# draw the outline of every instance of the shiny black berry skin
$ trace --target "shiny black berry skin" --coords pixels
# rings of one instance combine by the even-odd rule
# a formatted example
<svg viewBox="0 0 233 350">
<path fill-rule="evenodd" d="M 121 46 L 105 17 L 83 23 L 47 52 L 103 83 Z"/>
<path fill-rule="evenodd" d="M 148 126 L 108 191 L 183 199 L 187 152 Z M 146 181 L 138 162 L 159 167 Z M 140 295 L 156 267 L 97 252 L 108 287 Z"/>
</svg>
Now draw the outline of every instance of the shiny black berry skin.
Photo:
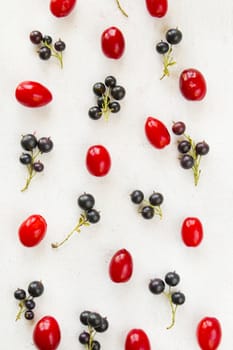
<svg viewBox="0 0 233 350">
<path fill-rule="evenodd" d="M 110 88 L 114 88 L 112 87 L 116 86 L 117 80 L 116 82 L 116 78 L 112 76 L 107 76 L 109 77 L 106 77 L 105 81 L 105 85 Z"/>
<path fill-rule="evenodd" d="M 139 204 L 143 201 L 144 197 L 144 195 L 142 191 L 138 190 L 135 190 L 131 193 L 130 198 L 131 196 L 131 201 L 135 204 Z"/>
<path fill-rule="evenodd" d="M 196 145 L 195 150 L 196 150 L 196 154 L 201 155 L 201 156 L 206 155 L 209 151 L 209 145 L 204 141 L 200 142 L 199 141 Z"/>
<path fill-rule="evenodd" d="M 179 44 L 182 39 L 182 34 L 180 30 L 178 29 L 177 29 L 171 28 L 173 29 L 169 29 L 166 34 L 166 38 L 167 42 L 171 44 L 172 45 L 174 45 Z"/>
<path fill-rule="evenodd" d="M 93 224 L 97 223 L 100 219 L 100 215 L 98 211 L 94 209 L 91 209 L 86 212 L 86 217 L 88 221 L 89 222 Z"/>
<path fill-rule="evenodd" d="M 26 153 L 22 153 L 19 159 L 22 164 L 26 165 L 31 164 L 32 160 L 32 156 L 30 154 Z"/>
<path fill-rule="evenodd" d="M 114 101 L 110 103 L 109 104 L 108 106 L 112 113 L 116 113 L 119 112 L 121 107 L 120 108 L 120 103 L 116 102 L 118 101 Z"/>
<path fill-rule="evenodd" d="M 182 156 L 180 160 L 180 164 L 182 167 L 182 168 L 186 169 L 190 169 L 192 168 L 194 164 L 194 160 L 193 157 L 187 154 L 186 154 Z"/>
<path fill-rule="evenodd" d="M 148 219 L 152 219 L 154 215 L 154 209 L 150 206 L 146 206 L 141 209 L 141 214 L 143 218 Z"/>
<path fill-rule="evenodd" d="M 23 136 L 22 135 L 21 144 L 21 145 L 24 150 L 31 151 L 37 146 L 37 141 L 36 137 L 32 134 L 27 134 Z"/>
<path fill-rule="evenodd" d="M 160 54 L 166 54 L 168 52 L 169 48 L 169 44 L 167 42 L 161 41 L 158 43 L 157 43 L 156 47 L 156 51 Z"/>
<path fill-rule="evenodd" d="M 89 343 L 90 335 L 88 332 L 83 331 L 79 336 L 79 342 L 84 345 L 88 344 Z"/>
<path fill-rule="evenodd" d="M 176 305 L 180 305 L 184 304 L 185 300 L 185 295 L 183 293 L 179 292 L 174 292 L 174 294 L 173 292 L 171 296 L 172 300 L 172 303 Z"/>
<path fill-rule="evenodd" d="M 105 96 L 101 96 L 97 98 L 97 105 L 101 108 L 105 107 L 104 106 L 105 100 L 106 99 Z M 107 99 L 107 103 L 109 104 L 110 100 L 109 96 Z"/>
<path fill-rule="evenodd" d="M 89 117 L 94 120 L 97 120 L 101 118 L 102 114 L 101 108 L 97 106 L 93 106 L 95 107 L 91 107 L 88 112 Z"/>
<path fill-rule="evenodd" d="M 191 143 L 189 141 L 185 140 L 179 142 L 177 147 L 179 152 L 183 154 L 188 153 L 190 151 L 191 147 Z"/>
<path fill-rule="evenodd" d="M 46 46 L 43 46 L 39 48 L 38 53 L 39 57 L 43 60 L 48 60 L 51 56 L 52 52 L 51 54 L 51 50 L 50 48 Z"/>
<path fill-rule="evenodd" d="M 92 209 L 93 208 L 95 204 L 95 200 L 94 198 L 91 194 L 85 193 L 81 195 L 80 195 L 78 199 L 78 205 L 81 209 L 86 210 Z"/>
<path fill-rule="evenodd" d="M 42 40 L 43 42 L 48 44 L 49 46 L 52 42 L 52 37 L 48 35 L 45 35 Z"/>
<path fill-rule="evenodd" d="M 43 162 L 42 164 L 39 160 L 38 162 L 33 163 L 33 169 L 37 172 L 41 172 L 45 169 L 44 168 Z"/>
<path fill-rule="evenodd" d="M 34 317 L 34 312 L 31 310 L 26 310 L 24 314 L 25 319 L 30 320 L 32 320 Z"/>
<path fill-rule="evenodd" d="M 53 144 L 52 140 L 48 137 L 43 137 L 38 140 L 38 146 L 39 150 L 43 153 L 47 153 L 51 151 L 53 148 Z"/>
<path fill-rule="evenodd" d="M 33 299 L 28 299 L 26 300 L 25 300 L 24 304 L 27 309 L 30 310 L 34 309 L 36 305 L 36 304 Z"/>
<path fill-rule="evenodd" d="M 106 318 L 102 318 L 101 320 L 101 324 L 97 327 L 95 327 L 96 332 L 102 333 L 104 332 L 108 329 L 109 325 L 109 324 Z"/>
<path fill-rule="evenodd" d="M 152 293 L 157 295 L 162 293 L 163 292 L 165 288 L 165 284 L 163 280 L 158 278 L 154 278 L 156 279 L 151 280 L 149 284 L 149 289 Z"/>
<path fill-rule="evenodd" d="M 34 31 L 31 32 L 29 37 L 31 42 L 34 44 L 40 44 L 43 38 L 42 33 L 39 31 L 34 30 Z"/>
<path fill-rule="evenodd" d="M 93 312 L 91 312 L 88 317 L 88 325 L 89 325 L 94 328 L 96 328 L 100 326 L 101 325 L 102 317 L 101 318 L 100 314 Z"/>
<path fill-rule="evenodd" d="M 172 130 L 175 135 L 180 135 L 184 134 L 185 130 L 186 130 L 186 126 L 184 122 L 180 121 L 176 122 L 175 122 L 172 127 Z"/>
<path fill-rule="evenodd" d="M 149 200 L 150 204 L 154 206 L 158 206 L 162 204 L 163 202 L 163 195 L 161 193 L 155 192 L 149 197 Z"/>
<path fill-rule="evenodd" d="M 99 342 L 95 340 L 92 342 L 92 350 L 100 350 L 101 346 Z"/>
<path fill-rule="evenodd" d="M 177 285 L 180 281 L 180 276 L 175 272 L 168 272 L 165 276 L 165 281 L 167 285 L 173 287 Z"/>
<path fill-rule="evenodd" d="M 111 95 L 114 99 L 119 100 L 123 99 L 126 93 L 125 89 L 121 86 L 117 85 L 111 89 Z"/>
<path fill-rule="evenodd" d="M 56 51 L 61 52 L 65 50 L 66 46 L 65 42 L 61 40 L 59 40 L 54 43 L 54 47 Z"/>
<path fill-rule="evenodd" d="M 26 297 L 26 292 L 22 289 L 17 289 L 14 293 L 14 295 L 15 299 L 20 300 L 24 300 Z"/>
<path fill-rule="evenodd" d="M 44 287 L 42 283 L 43 282 L 38 281 L 34 281 L 30 283 L 28 287 L 28 293 L 33 297 L 38 297 L 42 295 L 44 291 Z"/>
<path fill-rule="evenodd" d="M 80 320 L 83 325 L 88 325 L 88 318 L 91 312 L 86 310 L 84 311 L 80 314 Z"/>
<path fill-rule="evenodd" d="M 104 83 L 98 82 L 94 84 L 93 89 L 94 94 L 100 97 L 101 96 L 105 93 L 106 89 L 105 85 L 103 84 Z"/>
</svg>

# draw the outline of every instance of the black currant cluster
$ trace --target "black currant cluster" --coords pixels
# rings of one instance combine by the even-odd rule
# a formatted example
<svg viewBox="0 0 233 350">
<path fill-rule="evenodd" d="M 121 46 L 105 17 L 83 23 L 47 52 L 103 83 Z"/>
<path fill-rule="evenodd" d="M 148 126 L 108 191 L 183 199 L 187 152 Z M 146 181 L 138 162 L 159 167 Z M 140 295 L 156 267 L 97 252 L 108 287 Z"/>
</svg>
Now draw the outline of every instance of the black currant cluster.
<svg viewBox="0 0 233 350">
<path fill-rule="evenodd" d="M 97 106 L 91 107 L 89 110 L 88 114 L 91 119 L 96 120 L 100 119 L 104 114 L 105 119 L 108 120 L 109 112 L 116 113 L 120 111 L 120 104 L 118 101 L 123 99 L 126 93 L 125 88 L 117 84 L 116 78 L 112 76 L 106 76 L 105 83 L 99 82 L 95 83 L 93 87 L 93 91 L 97 98 Z"/>
<path fill-rule="evenodd" d="M 39 56 L 40 59 L 44 60 L 48 60 L 51 56 L 56 57 L 59 61 L 62 69 L 63 65 L 63 51 L 65 50 L 66 46 L 65 42 L 60 39 L 53 44 L 52 43 L 53 41 L 51 36 L 47 35 L 43 36 L 41 32 L 36 30 L 35 30 L 31 32 L 29 37 L 32 43 L 39 46 L 37 52 Z"/>
<path fill-rule="evenodd" d="M 175 319 L 177 308 L 180 305 L 184 304 L 185 300 L 185 295 L 181 292 L 173 291 L 172 288 L 178 285 L 180 281 L 180 276 L 175 272 L 168 272 L 165 276 L 164 280 L 163 280 L 159 278 L 152 279 L 149 283 L 149 289 L 153 294 L 158 295 L 162 293 L 166 296 L 169 302 L 171 309 L 172 313 L 172 317 L 171 324 L 166 328 L 169 329 L 173 327 L 175 323 Z M 165 292 L 165 287 L 166 287 L 165 283 L 167 284 L 168 288 L 168 292 Z"/>
<path fill-rule="evenodd" d="M 132 203 L 140 205 L 139 206 L 139 213 L 141 213 L 142 217 L 146 219 L 152 219 L 156 213 L 161 219 L 162 217 L 162 211 L 160 206 L 163 202 L 164 199 L 162 194 L 157 192 L 153 192 L 149 197 L 148 201 L 144 200 L 144 195 L 142 191 L 138 190 L 134 190 L 130 195 Z"/>
<path fill-rule="evenodd" d="M 99 313 L 87 311 L 83 311 L 80 315 L 80 320 L 82 324 L 88 327 L 87 331 L 83 331 L 79 336 L 79 342 L 85 346 L 87 350 L 100 350 L 101 346 L 99 342 L 95 340 L 94 339 L 96 332 L 101 333 L 105 332 L 108 329 L 109 325 L 108 321 L 106 317 L 102 317 Z"/>
<path fill-rule="evenodd" d="M 187 169 L 193 169 L 194 181 L 195 185 L 199 184 L 198 183 L 201 171 L 199 167 L 200 167 L 201 156 L 208 154 L 209 150 L 209 145 L 204 141 L 196 143 L 193 140 L 189 135 L 185 134 L 186 126 L 182 121 L 174 123 L 172 127 L 173 133 L 178 136 L 183 136 L 183 139 L 178 140 L 178 145 L 177 147 L 180 154 L 180 164 L 182 168 Z"/>
<path fill-rule="evenodd" d="M 77 201 L 78 205 L 83 211 L 80 216 L 79 219 L 78 223 L 72 231 L 66 236 L 64 240 L 59 243 L 52 243 L 52 248 L 57 248 L 64 244 L 75 232 L 80 233 L 81 231 L 81 227 L 84 226 L 89 226 L 90 224 L 94 224 L 100 221 L 100 213 L 95 209 L 94 208 L 95 203 L 95 199 L 93 195 L 86 193 L 85 193 L 79 196 Z"/>
<path fill-rule="evenodd" d="M 163 74 L 161 78 L 160 77 L 161 81 L 165 76 L 170 76 L 169 67 L 177 63 L 173 60 L 172 53 L 172 49 L 173 51 L 172 45 L 176 45 L 180 43 L 182 39 L 182 33 L 179 29 L 175 28 L 171 28 L 173 29 L 169 29 L 166 33 L 166 41 L 162 41 L 162 39 L 156 46 L 156 50 L 158 53 L 163 55 Z"/>
<path fill-rule="evenodd" d="M 34 310 L 36 306 L 34 299 L 42 295 L 44 291 L 44 287 L 41 281 L 34 281 L 29 284 L 28 289 L 28 295 L 29 293 L 28 297 L 24 289 L 19 289 L 19 288 L 14 292 L 14 296 L 16 300 L 19 300 L 19 310 L 16 316 L 16 321 L 20 319 L 23 313 L 26 320 L 32 320 L 34 317 Z"/>
<path fill-rule="evenodd" d="M 37 173 L 42 172 L 44 169 L 44 165 L 41 161 L 36 159 L 43 153 L 47 153 L 50 152 L 53 148 L 53 143 L 50 137 L 43 137 L 39 139 L 38 140 L 34 134 L 27 134 L 22 136 L 21 143 L 22 148 L 26 151 L 28 152 L 26 153 L 22 153 L 19 159 L 21 163 L 27 167 L 28 175 L 25 185 L 22 189 L 21 192 L 25 191 L 28 187 L 31 181 L 36 174 Z"/>
</svg>

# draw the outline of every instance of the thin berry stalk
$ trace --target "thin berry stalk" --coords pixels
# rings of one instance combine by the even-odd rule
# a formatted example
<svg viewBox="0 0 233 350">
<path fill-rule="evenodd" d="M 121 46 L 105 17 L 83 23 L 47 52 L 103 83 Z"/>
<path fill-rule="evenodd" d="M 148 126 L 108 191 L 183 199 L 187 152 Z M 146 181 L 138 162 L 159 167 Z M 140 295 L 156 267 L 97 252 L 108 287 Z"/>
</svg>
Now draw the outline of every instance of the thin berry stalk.
<svg viewBox="0 0 233 350">
<path fill-rule="evenodd" d="M 26 311 L 26 308 L 24 304 L 24 300 L 23 300 L 21 301 L 20 301 L 18 305 L 19 307 L 18 314 L 17 312 L 15 321 L 17 321 L 21 318 L 22 314 Z"/>
<path fill-rule="evenodd" d="M 191 146 L 191 150 L 189 151 L 189 155 L 193 157 L 194 161 L 194 164 L 192 168 L 194 179 L 194 183 L 196 187 L 199 181 L 201 171 L 199 167 L 200 167 L 201 156 L 196 153 L 195 147 L 196 147 L 195 143 L 191 137 L 189 135 L 185 134 L 184 133 L 184 137 L 190 142 Z"/>
<path fill-rule="evenodd" d="M 163 55 L 163 74 L 160 79 L 161 81 L 164 77 L 168 76 L 169 78 L 170 74 L 169 67 L 174 65 L 176 64 L 176 60 L 175 62 L 172 55 L 172 47 L 170 47 L 167 53 Z"/>
<path fill-rule="evenodd" d="M 36 159 L 41 153 L 39 150 L 36 154 L 33 155 L 33 151 L 31 151 L 32 160 L 31 164 L 27 165 L 28 177 L 27 176 L 26 182 L 24 186 L 21 190 L 21 192 L 23 192 L 28 189 L 29 186 L 33 178 L 36 174 L 36 173 L 33 168 L 33 164 Z"/>
<path fill-rule="evenodd" d="M 169 293 L 164 292 L 163 294 L 165 295 L 169 302 L 171 308 L 172 318 L 171 316 L 171 321 L 170 325 L 165 328 L 168 329 L 168 330 L 172 328 L 175 324 L 175 320 L 177 308 L 177 305 L 175 305 L 172 303 L 172 299 L 170 289 L 169 287 Z"/>
<path fill-rule="evenodd" d="M 122 7 L 119 0 L 116 0 L 117 5 L 122 14 L 126 17 L 128 17 L 128 15 Z"/>
<path fill-rule="evenodd" d="M 53 45 L 51 45 L 46 42 L 43 44 L 50 49 L 52 53 L 52 55 L 50 55 L 58 59 L 59 62 L 62 70 L 63 67 L 63 55 L 61 50 L 61 52 L 57 52 L 54 48 Z"/>
<path fill-rule="evenodd" d="M 109 119 L 109 115 L 110 111 L 109 106 L 109 100 L 108 102 L 109 98 L 110 92 L 108 88 L 107 91 L 104 95 L 104 99 L 103 104 L 101 110 L 104 116 L 105 121 L 108 121 Z"/>
<path fill-rule="evenodd" d="M 93 343 L 95 334 L 96 334 L 96 332 L 93 327 L 92 327 L 88 325 L 88 329 L 89 335 L 90 335 L 88 344 L 86 345 L 86 349 L 88 350 L 92 350 Z"/>
</svg>

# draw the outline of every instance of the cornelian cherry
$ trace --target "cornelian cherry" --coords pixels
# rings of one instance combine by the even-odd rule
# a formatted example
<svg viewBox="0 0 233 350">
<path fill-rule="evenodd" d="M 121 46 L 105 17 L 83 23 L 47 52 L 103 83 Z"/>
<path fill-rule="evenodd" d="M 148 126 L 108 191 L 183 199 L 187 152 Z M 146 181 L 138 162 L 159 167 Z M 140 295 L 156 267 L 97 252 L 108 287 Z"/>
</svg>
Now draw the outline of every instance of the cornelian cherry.
<svg viewBox="0 0 233 350">
<path fill-rule="evenodd" d="M 127 335 L 125 343 L 125 350 L 150 350 L 151 348 L 149 339 L 146 333 L 141 329 L 132 329 Z"/>
<path fill-rule="evenodd" d="M 39 350 L 54 350 L 58 348 L 60 342 L 61 336 L 60 328 L 58 323 L 54 317 L 50 316 L 46 316 L 39 320 L 34 329 L 33 334 L 33 339 L 34 343 Z"/>
<path fill-rule="evenodd" d="M 93 175 L 99 177 L 106 176 L 109 171 L 111 167 L 111 160 L 110 155 L 108 151 L 104 146 L 100 145 L 92 145 L 88 150 L 86 156 L 86 165 L 89 172 Z"/>
<path fill-rule="evenodd" d="M 131 278 L 133 271 L 133 262 L 131 254 L 125 249 L 119 249 L 113 256 L 110 262 L 109 269 L 109 274 L 112 281 L 118 283 L 126 282 Z"/>
<path fill-rule="evenodd" d="M 47 228 L 47 224 L 44 218 L 40 215 L 35 214 L 28 217 L 20 226 L 18 230 L 18 234 L 20 242 L 25 246 L 27 247 L 31 247 L 35 246 L 41 242 L 41 241 L 44 237 L 46 233 Z"/>
<path fill-rule="evenodd" d="M 170 144 L 170 135 L 168 130 L 164 124 L 159 120 L 151 116 L 147 118 L 145 125 L 145 132 L 148 139 L 151 144 L 156 148 L 161 149 Z"/>
<path fill-rule="evenodd" d="M 203 238 L 203 229 L 201 221 L 198 218 L 194 217 L 187 217 L 183 222 L 181 230 L 182 239 L 185 244 L 186 245 L 190 247 L 194 247 L 198 246 L 201 242 Z"/>
<path fill-rule="evenodd" d="M 22 81 L 16 88 L 15 92 L 15 96 L 18 101 L 18 102 L 27 107 L 41 107 L 46 105 L 50 102 L 52 101 L 52 95 L 51 93 L 46 87 L 39 83 L 34 81 Z"/>
<path fill-rule="evenodd" d="M 196 334 L 198 342 L 199 345 L 202 350 L 216 350 L 218 347 L 221 341 L 222 334 L 221 327 L 220 323 L 217 318 L 211 317 L 205 317 L 198 323 Z"/>
<path fill-rule="evenodd" d="M 57 17 L 65 17 L 69 15 L 73 10 L 76 4 L 76 0 L 50 0 L 50 10 L 53 15 Z"/>
<path fill-rule="evenodd" d="M 148 11 L 149 12 L 151 16 L 159 18 L 163 17 L 166 15 L 168 8 L 168 4 L 167 0 L 146 0 L 146 4 Z"/>
<path fill-rule="evenodd" d="M 198 101 L 202 100 L 205 97 L 207 90 L 206 82 L 204 77 L 201 72 L 196 69 L 191 68 L 183 71 L 180 76 L 179 83 L 180 86 L 180 90 L 182 94 L 187 100 Z"/>
<path fill-rule="evenodd" d="M 114 59 L 118 59 L 123 55 L 125 48 L 125 41 L 124 37 L 122 33 L 118 28 L 113 26 L 108 28 L 102 33 L 101 40 L 101 44 L 103 52 L 107 57 Z"/>
</svg>

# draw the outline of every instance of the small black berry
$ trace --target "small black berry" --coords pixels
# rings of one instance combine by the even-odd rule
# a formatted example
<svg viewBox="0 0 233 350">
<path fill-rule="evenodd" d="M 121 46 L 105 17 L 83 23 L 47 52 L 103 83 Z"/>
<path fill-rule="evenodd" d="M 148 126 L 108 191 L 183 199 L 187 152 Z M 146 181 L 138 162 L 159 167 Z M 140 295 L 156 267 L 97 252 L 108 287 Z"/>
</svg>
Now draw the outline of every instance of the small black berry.
<svg viewBox="0 0 233 350">
<path fill-rule="evenodd" d="M 24 314 L 25 319 L 30 320 L 32 320 L 34 317 L 34 312 L 30 310 L 26 310 Z"/>
<path fill-rule="evenodd" d="M 22 135 L 21 144 L 22 148 L 28 151 L 32 151 L 37 145 L 37 141 L 36 137 L 32 134 L 27 134 L 23 136 Z"/>
<path fill-rule="evenodd" d="M 48 35 L 45 35 L 42 40 L 43 42 L 49 45 L 52 43 L 52 37 Z"/>
<path fill-rule="evenodd" d="M 95 327 L 96 332 L 102 333 L 104 332 L 108 329 L 109 325 L 109 324 L 106 318 L 102 318 L 101 320 L 101 324 L 97 327 Z"/>
<path fill-rule="evenodd" d="M 17 289 L 14 293 L 14 295 L 15 299 L 20 300 L 24 300 L 26 297 L 26 292 L 22 289 Z"/>
<path fill-rule="evenodd" d="M 45 169 L 44 168 L 43 162 L 42 164 L 39 160 L 38 162 L 33 163 L 33 169 L 37 172 L 41 172 Z"/>
<path fill-rule="evenodd" d="M 180 135 L 184 134 L 185 130 L 186 130 L 186 126 L 184 122 L 180 121 L 176 122 L 175 122 L 172 127 L 172 130 L 175 135 Z"/>
<path fill-rule="evenodd" d="M 180 276 L 175 272 L 168 272 L 165 276 L 165 281 L 167 284 L 168 285 L 173 287 L 174 286 L 178 285 L 178 284 L 180 281 Z"/>
<path fill-rule="evenodd" d="M 180 30 L 179 29 L 175 29 L 171 28 L 173 29 L 169 29 L 166 34 L 166 39 L 171 45 L 175 45 L 179 43 L 182 39 L 182 34 Z"/>
<path fill-rule="evenodd" d="M 101 118 L 102 114 L 101 108 L 97 106 L 93 106 L 95 107 L 91 107 L 88 112 L 89 117 L 94 120 L 97 120 Z"/>
<path fill-rule="evenodd" d="M 148 219 L 154 218 L 153 217 L 155 213 L 154 214 L 154 209 L 150 206 L 144 206 L 141 210 L 141 216 L 142 214 L 143 218 Z"/>
<path fill-rule="evenodd" d="M 156 51 L 160 54 L 166 54 L 168 52 L 169 48 L 169 44 L 167 42 L 161 41 L 158 43 L 157 43 L 156 47 Z"/>
<path fill-rule="evenodd" d="M 106 89 L 105 85 L 103 84 L 104 83 L 98 82 L 94 84 L 93 89 L 94 94 L 100 97 L 101 96 L 105 93 Z"/>
<path fill-rule="evenodd" d="M 58 41 L 54 43 L 54 47 L 56 51 L 61 52 L 65 50 L 66 46 L 65 42 L 61 40 L 58 40 Z"/>
<path fill-rule="evenodd" d="M 92 342 L 92 349 L 90 350 L 100 350 L 101 346 L 99 342 L 95 340 Z"/>
<path fill-rule="evenodd" d="M 119 102 L 115 101 L 114 101 L 110 103 L 109 104 L 108 106 L 112 113 L 116 113 L 119 112 L 121 107 L 120 106 Z"/>
<path fill-rule="evenodd" d="M 80 314 L 80 320 L 83 325 L 88 325 L 88 318 L 91 312 L 86 310 L 84 311 Z"/>
<path fill-rule="evenodd" d="M 43 137 L 38 140 L 38 146 L 39 150 L 43 153 L 47 153 L 51 151 L 53 147 L 53 143 L 51 139 L 48 137 Z"/>
<path fill-rule="evenodd" d="M 105 103 L 106 103 L 105 100 L 106 102 L 106 97 L 103 95 L 97 98 L 97 105 L 101 108 L 103 108 Z M 109 104 L 110 100 L 109 96 L 108 98 L 107 96 L 107 104 Z"/>
<path fill-rule="evenodd" d="M 192 168 L 194 164 L 194 160 L 192 156 L 187 154 L 186 154 L 182 156 L 180 160 L 180 162 L 181 166 L 185 169 L 190 169 Z"/>
<path fill-rule="evenodd" d="M 156 279 L 151 280 L 149 284 L 149 290 L 154 294 L 160 294 L 164 291 L 165 287 L 165 284 L 163 280 L 158 278 L 154 278 Z"/>
<path fill-rule="evenodd" d="M 144 197 L 144 195 L 142 191 L 138 190 L 135 190 L 131 193 L 130 198 L 131 196 L 131 201 L 135 204 L 139 204 L 143 201 Z"/>
<path fill-rule="evenodd" d="M 51 49 L 49 47 L 45 46 L 41 46 L 38 51 L 39 57 L 43 60 L 48 60 L 51 56 L 52 52 L 51 54 Z"/>
<path fill-rule="evenodd" d="M 93 195 L 87 193 L 83 193 L 85 194 L 80 195 L 78 199 L 78 205 L 81 209 L 86 210 L 92 209 L 93 208 L 95 204 L 95 200 Z"/>
<path fill-rule="evenodd" d="M 90 339 L 90 334 L 87 332 L 83 331 L 79 336 L 79 342 L 84 345 L 88 344 Z"/>
<path fill-rule="evenodd" d="M 195 149 L 197 154 L 202 156 L 207 154 L 209 151 L 209 145 L 204 141 L 200 142 L 199 141 L 196 145 Z"/>
<path fill-rule="evenodd" d="M 89 209 L 91 210 L 87 210 L 86 215 L 86 217 L 88 221 L 89 222 L 93 224 L 98 222 L 100 219 L 100 215 L 98 211 L 94 209 Z"/>
<path fill-rule="evenodd" d="M 22 164 L 26 165 L 31 164 L 32 160 L 32 156 L 30 154 L 26 153 L 23 153 L 21 154 L 19 159 Z"/>
<path fill-rule="evenodd" d="M 149 200 L 150 204 L 154 206 L 158 206 L 162 204 L 163 200 L 163 195 L 161 193 L 155 192 L 149 197 Z"/>
<path fill-rule="evenodd" d="M 27 309 L 30 310 L 34 309 L 36 305 L 35 301 L 32 299 L 28 299 L 24 301 L 24 304 Z"/>
<path fill-rule="evenodd" d="M 29 37 L 32 43 L 35 44 L 40 44 L 43 38 L 42 33 L 39 31 L 34 30 L 34 31 L 31 32 Z"/>
<path fill-rule="evenodd" d="M 96 328 L 100 326 L 101 324 L 102 319 L 100 315 L 101 314 L 99 314 L 95 312 L 91 312 L 88 317 L 88 325 L 89 325 L 94 328 Z"/>
<path fill-rule="evenodd" d="M 113 88 L 116 84 L 117 83 L 116 78 L 112 76 L 107 76 L 109 77 L 106 77 L 105 81 L 105 85 L 108 87 Z"/>
<path fill-rule="evenodd" d="M 171 297 L 172 299 L 172 303 L 176 305 L 180 305 L 184 304 L 185 300 L 185 295 L 183 293 L 179 292 L 174 292 Z"/>
<path fill-rule="evenodd" d="M 44 287 L 42 283 L 43 282 L 38 281 L 34 281 L 30 283 L 28 287 L 28 293 L 33 297 L 38 297 L 42 295 L 44 291 Z"/>
<path fill-rule="evenodd" d="M 126 93 L 125 89 L 121 86 L 118 85 L 114 86 L 111 90 L 111 95 L 114 99 L 119 100 L 123 99 Z"/>
<path fill-rule="evenodd" d="M 177 147 L 179 152 L 183 154 L 187 153 L 189 152 L 191 148 L 191 144 L 190 142 L 186 140 L 183 140 L 179 142 Z"/>
</svg>

